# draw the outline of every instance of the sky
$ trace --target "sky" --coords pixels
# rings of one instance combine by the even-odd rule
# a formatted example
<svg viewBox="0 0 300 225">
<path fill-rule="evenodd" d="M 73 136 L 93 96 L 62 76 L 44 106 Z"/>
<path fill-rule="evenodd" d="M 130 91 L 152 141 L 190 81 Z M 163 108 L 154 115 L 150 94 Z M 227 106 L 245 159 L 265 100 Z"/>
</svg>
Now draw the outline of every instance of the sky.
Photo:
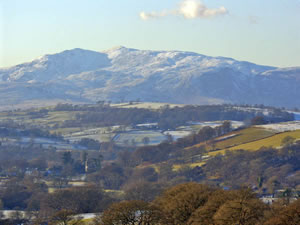
<svg viewBox="0 0 300 225">
<path fill-rule="evenodd" d="M 30 61 L 45 54 L 53 54 L 67 49 L 80 48 L 98 51 L 103 51 L 118 46 L 148 50 L 175 50 L 190 51 L 212 56 L 224 56 L 265 65 L 283 67 L 300 66 L 300 0 L 178 0 L 0 0 L 0 67 L 6 67 Z"/>
</svg>

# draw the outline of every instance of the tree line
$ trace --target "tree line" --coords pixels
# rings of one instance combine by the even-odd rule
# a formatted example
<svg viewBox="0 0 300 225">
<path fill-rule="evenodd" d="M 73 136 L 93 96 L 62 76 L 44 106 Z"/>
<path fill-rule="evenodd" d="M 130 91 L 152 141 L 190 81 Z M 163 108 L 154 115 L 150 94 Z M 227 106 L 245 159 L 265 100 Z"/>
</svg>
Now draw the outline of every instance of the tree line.
<svg viewBox="0 0 300 225">
<path fill-rule="evenodd" d="M 167 105 L 162 107 L 158 110 L 134 108 L 122 108 L 112 107 L 108 104 L 100 104 L 84 106 L 67 104 L 59 104 L 52 110 L 65 111 L 72 111 L 76 112 L 76 119 L 72 120 L 67 120 L 60 126 L 65 127 L 80 127 L 84 125 L 93 124 L 93 126 L 98 126 L 129 125 L 134 125 L 142 123 L 158 123 L 158 127 L 164 130 L 169 129 L 173 129 L 179 126 L 185 125 L 189 122 L 194 121 L 214 121 L 225 120 L 248 121 L 257 116 L 263 116 L 267 122 L 278 122 L 294 120 L 294 115 L 283 110 L 276 108 L 260 106 L 260 109 L 264 109 L 268 110 L 268 115 L 264 115 L 261 111 L 257 111 L 246 108 L 249 106 L 220 105 L 205 105 L 203 106 L 189 105 L 182 107 L 174 107 L 172 108 Z"/>
<path fill-rule="evenodd" d="M 185 183 L 167 189 L 154 200 L 149 202 L 140 200 L 130 200 L 114 203 L 99 216 L 94 220 L 95 224 L 102 225 L 115 225 L 119 224 L 126 225 L 133 225 L 137 224 L 150 225 L 172 224 L 191 225 L 206 225 L 210 224 L 215 225 L 283 225 L 300 224 L 300 200 L 290 203 L 283 200 L 270 205 L 264 203 L 257 198 L 256 194 L 249 189 L 245 188 L 228 191 L 196 183 Z"/>
</svg>

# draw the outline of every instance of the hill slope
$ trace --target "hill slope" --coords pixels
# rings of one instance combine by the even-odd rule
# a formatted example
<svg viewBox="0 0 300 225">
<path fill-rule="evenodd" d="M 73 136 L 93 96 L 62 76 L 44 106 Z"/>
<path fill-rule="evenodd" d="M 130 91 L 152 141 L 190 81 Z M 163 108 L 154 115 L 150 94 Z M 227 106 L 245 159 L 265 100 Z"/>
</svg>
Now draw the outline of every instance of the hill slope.
<svg viewBox="0 0 300 225">
<path fill-rule="evenodd" d="M 139 99 L 143 101 L 194 104 L 239 103 L 252 104 L 262 104 L 278 106 L 300 107 L 300 93 L 298 89 L 300 85 L 300 68 L 279 68 L 257 65 L 252 63 L 237 61 L 230 58 L 205 56 L 197 53 L 176 51 L 146 51 L 119 47 L 103 52 L 97 52 L 80 49 L 74 49 L 51 55 L 46 55 L 29 63 L 26 63 L 9 68 L 0 69 L 0 95 L 7 98 L 0 100 L 0 105 L 16 104 L 28 101 L 62 101 L 91 102 L 101 100 L 108 100 L 114 102 Z"/>
</svg>

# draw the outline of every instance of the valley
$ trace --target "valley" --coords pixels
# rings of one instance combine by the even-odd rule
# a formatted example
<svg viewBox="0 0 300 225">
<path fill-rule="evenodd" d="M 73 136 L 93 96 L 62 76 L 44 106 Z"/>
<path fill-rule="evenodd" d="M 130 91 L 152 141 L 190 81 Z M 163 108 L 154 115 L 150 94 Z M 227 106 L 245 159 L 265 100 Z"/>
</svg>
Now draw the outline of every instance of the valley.
<svg viewBox="0 0 300 225">
<path fill-rule="evenodd" d="M 174 185 L 192 181 L 224 189 L 233 189 L 245 184 L 249 185 L 256 194 L 262 197 L 271 194 L 279 199 L 283 190 L 290 189 L 295 197 L 300 190 L 297 170 L 300 138 L 300 123 L 295 115 L 285 110 L 272 107 L 241 105 L 176 105 L 178 104 L 131 102 L 118 104 L 102 101 L 96 104 L 78 105 L 63 103 L 48 107 L 0 111 L 0 202 L 5 210 L 3 214 L 13 219 L 18 212 L 20 218 L 39 218 L 48 208 L 56 212 L 56 207 L 50 202 L 55 198 L 64 199 L 72 193 L 80 193 L 70 205 L 73 214 L 84 218 L 78 219 L 88 223 L 97 218 L 98 204 L 109 204 L 113 201 L 132 199 L 151 200 L 164 189 Z M 92 209 L 78 208 L 81 200 L 76 198 L 83 194 L 90 200 L 97 195 L 98 199 Z M 138 197 L 129 197 L 139 185 L 145 193 Z M 12 201 L 15 195 L 23 195 L 25 192 L 27 197 Z M 15 184 L 15 180 L 19 180 L 15 188 L 10 188 L 11 183 Z M 258 177 L 263 177 L 264 181 L 257 182 Z M 43 196 L 41 201 L 34 196 Z M 65 207 L 70 207 L 57 199 Z M 151 189 L 149 193 L 144 185 Z M 275 187 L 273 180 L 277 177 Z"/>
</svg>

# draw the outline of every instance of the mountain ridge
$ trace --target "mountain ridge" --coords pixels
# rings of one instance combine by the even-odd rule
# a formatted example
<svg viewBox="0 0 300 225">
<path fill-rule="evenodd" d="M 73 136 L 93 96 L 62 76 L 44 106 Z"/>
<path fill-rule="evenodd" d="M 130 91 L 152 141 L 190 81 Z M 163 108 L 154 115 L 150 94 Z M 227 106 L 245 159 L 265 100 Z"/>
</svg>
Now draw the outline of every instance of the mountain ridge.
<svg viewBox="0 0 300 225">
<path fill-rule="evenodd" d="M 30 62 L 7 68 L 0 68 L 0 96 L 9 95 L 2 86 L 11 87 L 10 91 L 15 98 L 10 98 L 9 104 L 16 104 L 25 100 L 35 100 L 43 99 L 43 101 L 58 99 L 71 101 L 94 102 L 100 100 L 107 100 L 115 102 L 133 100 L 167 102 L 173 103 L 206 104 L 235 103 L 242 104 L 261 104 L 277 106 L 300 107 L 300 93 L 297 88 L 300 84 L 300 67 L 294 67 L 282 68 L 258 65 L 247 61 L 238 61 L 232 58 L 207 56 L 193 52 L 177 51 L 162 51 L 140 50 L 120 46 L 105 51 L 99 52 L 77 48 L 54 54 L 45 55 Z M 22 88 L 26 85 L 26 93 L 20 94 Z M 7 104 L 2 100 L 0 104 Z"/>
</svg>

